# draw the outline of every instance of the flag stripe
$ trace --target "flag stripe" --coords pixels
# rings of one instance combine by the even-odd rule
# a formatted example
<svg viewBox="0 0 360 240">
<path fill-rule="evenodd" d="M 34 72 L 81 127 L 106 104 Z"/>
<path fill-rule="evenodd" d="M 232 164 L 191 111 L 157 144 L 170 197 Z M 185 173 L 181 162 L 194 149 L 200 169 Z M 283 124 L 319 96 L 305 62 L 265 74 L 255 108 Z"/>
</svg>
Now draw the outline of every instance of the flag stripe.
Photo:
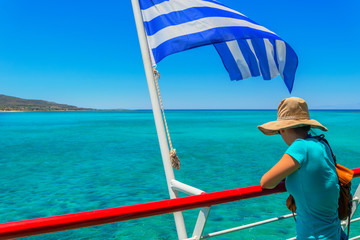
<svg viewBox="0 0 360 240">
<path fill-rule="evenodd" d="M 256 55 L 259 60 L 259 64 L 261 72 L 262 77 L 263 75 L 264 80 L 270 80 L 271 78 L 269 66 L 269 62 L 268 62 L 265 44 L 263 39 L 255 38 L 257 39 L 251 39 Z"/>
<path fill-rule="evenodd" d="M 268 62 L 270 78 L 271 79 L 279 75 L 279 72 L 276 64 L 275 61 L 274 55 L 275 55 L 274 47 L 273 47 L 272 43 L 270 43 L 269 39 L 263 39 L 266 51 L 267 58 Z"/>
<path fill-rule="evenodd" d="M 255 51 L 252 51 L 249 44 L 247 40 L 239 39 L 241 40 L 237 40 L 237 41 L 246 61 L 252 75 L 253 76 L 260 76 L 261 74 L 259 67 L 258 59 L 257 58 L 254 52 Z M 251 41 L 249 39 L 249 41 L 251 45 Z M 252 45 L 251 46 L 252 48 Z"/>
<path fill-rule="evenodd" d="M 197 20 L 178 25 L 170 26 L 159 31 L 155 34 L 147 37 L 152 48 L 157 48 L 160 44 L 169 40 L 173 38 L 205 31 L 218 28 L 223 28 L 224 31 L 226 31 L 226 27 L 242 27 L 245 33 L 247 28 L 252 31 L 255 29 L 262 32 L 273 34 L 274 37 L 278 37 L 274 33 L 262 26 L 253 24 L 243 20 L 237 19 L 218 17 L 211 17 L 207 18 L 204 18 Z M 237 36 L 229 36 L 227 40 L 234 40 Z M 220 37 L 224 37 L 220 35 Z"/>
<path fill-rule="evenodd" d="M 161 15 L 166 15 L 172 12 L 184 11 L 185 10 L 190 8 L 201 7 L 210 7 L 223 10 L 244 16 L 246 16 L 232 9 L 219 4 L 207 1 L 191 0 L 183 0 L 179 1 L 163 1 L 162 3 L 158 4 L 146 9 L 147 10 L 142 10 L 143 20 L 146 22 L 150 21 L 155 18 Z"/>
<path fill-rule="evenodd" d="M 231 41 L 226 42 L 227 45 L 236 63 L 236 64 L 240 71 L 242 76 L 241 79 L 245 79 L 251 77 L 252 75 L 250 71 L 249 67 L 244 57 L 237 41 L 235 40 Z"/>
<path fill-rule="evenodd" d="M 150 0 L 152 1 L 147 0 L 145 1 L 139 1 L 140 3 L 140 9 L 144 10 L 149 8 L 153 6 L 169 0 Z"/>
<path fill-rule="evenodd" d="M 296 54 L 291 47 L 287 44 L 286 45 L 286 61 L 284 69 L 284 77 L 283 79 L 290 92 L 292 91 L 294 80 L 295 74 L 298 64 L 298 59 Z"/>
<path fill-rule="evenodd" d="M 258 66 L 257 67 L 256 71 L 257 70 L 259 75 L 257 75 L 257 76 L 261 75 L 261 71 L 260 67 L 259 60 L 255 52 L 253 45 L 251 41 L 251 39 L 246 39 L 246 43 L 247 43 L 252 54 L 250 55 L 249 53 L 249 56 L 253 56 L 251 57 L 255 58 L 256 62 L 253 63 L 255 63 L 254 66 Z"/>
<path fill-rule="evenodd" d="M 244 20 L 251 23 L 258 25 L 257 23 L 244 16 L 231 12 L 220 9 L 208 7 L 193 7 L 195 8 L 190 8 L 182 11 L 172 12 L 165 15 L 161 15 L 149 21 L 144 22 L 146 28 L 147 34 L 149 36 L 154 34 L 160 30 L 167 27 L 182 24 L 188 22 L 190 18 L 193 21 L 198 20 L 205 17 L 223 17 Z"/>
<path fill-rule="evenodd" d="M 236 35 L 231 34 L 238 31 L 242 34 L 251 34 L 251 29 L 244 27 L 227 27 L 225 28 L 220 28 L 210 29 L 206 31 L 193 33 L 193 34 L 184 35 L 170 39 L 161 43 L 158 47 L 154 48 L 152 44 L 149 42 L 152 47 L 152 52 L 155 62 L 156 63 L 160 62 L 163 58 L 171 54 L 179 52 L 196 47 L 223 42 L 224 38 L 228 41 L 236 39 Z M 272 34 L 264 32 L 260 32 L 262 37 L 277 37 Z"/>
<path fill-rule="evenodd" d="M 285 66 L 286 58 L 286 46 L 284 42 L 279 40 L 276 40 L 275 43 L 276 43 L 276 47 L 277 59 L 278 64 L 279 72 L 282 78 L 284 79 L 284 74 L 283 74 Z"/>
<path fill-rule="evenodd" d="M 277 75 L 279 75 L 279 64 L 277 60 L 278 56 L 277 57 L 276 44 L 275 39 L 267 39 L 272 45 L 273 50 L 273 54 L 272 56 L 276 66 L 276 68 L 278 71 Z"/>
</svg>

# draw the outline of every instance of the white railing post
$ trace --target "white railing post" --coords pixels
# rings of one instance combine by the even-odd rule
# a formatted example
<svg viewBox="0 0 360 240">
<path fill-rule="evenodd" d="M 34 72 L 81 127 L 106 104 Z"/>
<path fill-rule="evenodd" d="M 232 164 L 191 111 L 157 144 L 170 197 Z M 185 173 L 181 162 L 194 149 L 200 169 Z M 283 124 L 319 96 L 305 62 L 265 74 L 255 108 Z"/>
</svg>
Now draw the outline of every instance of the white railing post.
<svg viewBox="0 0 360 240">
<path fill-rule="evenodd" d="M 353 196 L 352 207 L 352 211 L 350 215 L 350 220 L 351 220 L 360 202 L 360 186 L 359 184 Z M 348 218 L 346 219 L 342 221 L 341 220 L 342 229 L 345 230 L 348 226 Z"/>
<path fill-rule="evenodd" d="M 148 46 L 140 8 L 138 0 L 131 0 L 137 29 L 145 71 L 153 112 L 160 148 L 165 172 L 169 193 L 171 199 L 178 197 L 178 191 L 171 189 L 171 180 L 175 179 L 173 169 L 170 161 L 169 148 L 167 140 L 160 106 L 156 88 L 154 80 L 153 70 Z M 176 227 L 179 239 L 186 239 L 187 237 L 185 225 L 183 216 L 181 212 L 175 212 L 174 215 Z"/>
<path fill-rule="evenodd" d="M 198 195 L 202 193 L 204 193 L 204 191 L 180 182 L 174 179 L 171 182 L 171 188 L 174 190 L 182 192 L 187 194 L 191 196 L 192 195 Z"/>
<path fill-rule="evenodd" d="M 200 240 L 201 236 L 202 238 L 203 233 L 210 211 L 211 208 L 209 207 L 205 207 L 200 210 L 198 217 L 193 233 L 192 238 L 196 240 Z"/>
<path fill-rule="evenodd" d="M 359 184 L 356 191 L 355 192 L 353 196 L 352 208 L 352 212 L 350 217 L 352 218 L 354 214 L 357 209 L 358 206 L 360 202 L 360 184 Z"/>
</svg>

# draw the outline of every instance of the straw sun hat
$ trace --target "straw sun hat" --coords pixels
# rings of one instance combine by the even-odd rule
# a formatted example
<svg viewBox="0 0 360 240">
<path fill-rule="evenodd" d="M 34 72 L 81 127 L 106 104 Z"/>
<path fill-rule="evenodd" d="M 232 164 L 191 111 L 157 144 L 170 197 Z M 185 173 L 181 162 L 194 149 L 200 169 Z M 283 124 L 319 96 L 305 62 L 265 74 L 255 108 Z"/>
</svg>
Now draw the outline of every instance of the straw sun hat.
<svg viewBox="0 0 360 240">
<path fill-rule="evenodd" d="M 262 125 L 258 126 L 259 130 L 261 131 L 266 135 L 273 135 L 278 133 L 278 131 L 284 129 L 300 127 L 308 125 L 313 128 L 317 128 L 327 132 L 327 128 L 321 124 L 317 121 L 310 118 L 309 112 L 307 104 L 303 99 L 296 97 L 291 97 L 282 100 L 278 107 L 277 116 L 277 120 L 266 123 Z"/>
</svg>

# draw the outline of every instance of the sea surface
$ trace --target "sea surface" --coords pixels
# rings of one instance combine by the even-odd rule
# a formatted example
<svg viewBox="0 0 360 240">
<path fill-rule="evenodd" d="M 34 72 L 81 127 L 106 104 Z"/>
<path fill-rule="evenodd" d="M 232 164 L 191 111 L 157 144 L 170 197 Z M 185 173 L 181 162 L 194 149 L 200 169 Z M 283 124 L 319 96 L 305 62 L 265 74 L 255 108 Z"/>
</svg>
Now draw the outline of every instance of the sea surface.
<svg viewBox="0 0 360 240">
<path fill-rule="evenodd" d="M 0 113 L 0 222 L 6 222 L 115 207 L 167 199 L 168 193 L 152 111 L 137 111 L 42 112 L 8 113 Z M 276 111 L 263 111 L 171 110 L 166 112 L 172 142 L 181 161 L 181 170 L 175 172 L 176 179 L 180 181 L 208 192 L 258 185 L 262 175 L 280 159 L 287 147 L 279 135 L 265 136 L 257 129 L 257 125 L 276 119 Z M 140 240 L 147 239 L 177 239 L 173 215 L 168 214 L 159 216 L 25 238 L 30 240 L 105 239 Z M 288 194 L 282 193 L 269 196 L 213 206 L 204 232 L 205 234 L 290 213 L 284 204 Z M 340 163 L 350 168 L 360 167 L 360 111 L 312 111 L 310 116 L 328 127 L 329 131 L 326 135 Z M 285 220 L 214 238 L 223 240 L 238 239 L 285 239 L 295 236 L 295 221 L 290 218 Z M 188 235 L 191 236 L 199 209 L 184 212 Z M 352 223 L 351 234 L 360 235 L 360 222 Z M 356 178 L 353 182 L 353 191 L 360 181 Z M 360 217 L 359 210 L 355 216 Z"/>
</svg>

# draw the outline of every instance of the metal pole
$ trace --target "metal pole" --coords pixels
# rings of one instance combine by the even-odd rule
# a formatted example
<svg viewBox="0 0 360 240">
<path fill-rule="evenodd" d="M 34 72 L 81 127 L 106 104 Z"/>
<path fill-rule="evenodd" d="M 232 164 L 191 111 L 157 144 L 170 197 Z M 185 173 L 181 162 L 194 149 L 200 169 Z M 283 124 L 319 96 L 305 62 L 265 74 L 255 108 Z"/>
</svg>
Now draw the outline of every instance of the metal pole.
<svg viewBox="0 0 360 240">
<path fill-rule="evenodd" d="M 138 0 L 131 0 L 136 24 L 138 36 L 140 44 L 141 50 L 145 71 L 153 112 L 160 148 L 165 172 L 170 198 L 173 199 L 178 197 L 178 191 L 171 189 L 171 180 L 175 179 L 173 169 L 170 161 L 169 148 L 167 140 L 160 106 L 155 85 L 154 80 L 153 70 L 146 37 L 140 8 Z M 187 237 L 185 225 L 183 216 L 181 212 L 175 212 L 174 217 L 179 240 L 180 239 L 186 239 Z"/>
</svg>

